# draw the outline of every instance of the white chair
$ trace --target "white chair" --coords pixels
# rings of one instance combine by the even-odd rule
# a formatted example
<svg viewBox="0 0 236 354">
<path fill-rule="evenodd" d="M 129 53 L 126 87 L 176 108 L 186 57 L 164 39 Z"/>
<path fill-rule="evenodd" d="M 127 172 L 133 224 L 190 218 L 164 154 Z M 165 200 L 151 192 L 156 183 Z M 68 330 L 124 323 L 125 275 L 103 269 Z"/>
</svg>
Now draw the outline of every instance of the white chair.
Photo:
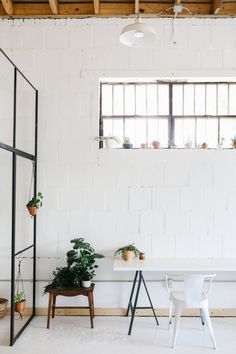
<svg viewBox="0 0 236 354">
<path fill-rule="evenodd" d="M 170 302 L 169 305 L 169 329 L 172 321 L 173 311 L 173 307 L 175 311 L 174 331 L 172 347 L 175 348 L 176 341 L 178 332 L 181 315 L 183 308 L 200 308 L 201 314 L 202 324 L 207 323 L 210 332 L 213 345 L 214 349 L 216 349 L 216 344 L 208 308 L 208 295 L 211 287 L 212 281 L 216 274 L 207 275 L 199 274 L 185 274 L 181 276 L 174 274 L 166 274 L 166 284 Z M 175 280 L 180 280 L 183 279 L 184 283 L 184 290 L 175 290 L 174 287 Z"/>
</svg>

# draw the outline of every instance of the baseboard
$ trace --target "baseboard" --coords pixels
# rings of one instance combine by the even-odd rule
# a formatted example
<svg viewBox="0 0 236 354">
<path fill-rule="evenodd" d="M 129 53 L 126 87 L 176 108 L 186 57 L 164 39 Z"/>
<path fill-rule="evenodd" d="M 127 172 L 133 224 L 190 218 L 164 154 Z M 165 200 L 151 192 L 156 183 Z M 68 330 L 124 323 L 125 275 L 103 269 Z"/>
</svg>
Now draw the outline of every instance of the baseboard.
<svg viewBox="0 0 236 354">
<path fill-rule="evenodd" d="M 126 310 L 125 308 L 101 308 L 97 307 L 99 308 L 95 308 L 95 316 L 125 316 Z M 236 308 L 219 308 L 215 309 L 210 309 L 210 315 L 213 317 L 236 317 Z M 56 315 L 61 316 L 85 316 L 89 315 L 88 309 L 56 309 Z M 183 316 L 190 317 L 199 317 L 199 309 L 185 309 L 183 312 Z M 136 310 L 136 316 L 144 317 L 148 317 L 152 316 L 152 311 L 146 309 L 142 310 L 138 309 L 140 310 Z M 159 308 L 155 310 L 157 315 L 161 317 L 165 317 L 168 316 L 168 308 Z M 44 307 L 42 308 L 36 308 L 36 316 L 47 316 L 48 309 Z M 29 308 L 25 308 L 23 315 L 31 315 L 33 310 Z M 8 307 L 6 314 L 9 315 L 10 311 Z"/>
</svg>

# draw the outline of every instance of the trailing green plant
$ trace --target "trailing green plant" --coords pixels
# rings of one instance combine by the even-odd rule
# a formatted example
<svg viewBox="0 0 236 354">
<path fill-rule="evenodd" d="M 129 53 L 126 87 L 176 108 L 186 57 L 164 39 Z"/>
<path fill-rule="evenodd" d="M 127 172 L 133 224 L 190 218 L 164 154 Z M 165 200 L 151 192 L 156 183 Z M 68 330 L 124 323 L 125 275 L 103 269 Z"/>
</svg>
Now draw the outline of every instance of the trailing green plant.
<svg viewBox="0 0 236 354">
<path fill-rule="evenodd" d="M 134 243 L 127 245 L 118 249 L 115 253 L 115 255 L 120 255 L 124 253 L 126 251 L 132 251 L 134 253 L 135 257 L 138 257 L 140 253 L 140 252 L 136 247 L 134 244 Z"/>
<path fill-rule="evenodd" d="M 121 142 L 120 139 L 116 136 L 97 136 L 95 139 L 95 140 L 100 142 L 101 141 L 105 141 L 111 139 L 109 140 L 113 140 L 118 144 L 122 143 Z"/>
<path fill-rule="evenodd" d="M 73 245 L 73 248 L 67 252 L 66 257 L 67 255 L 66 263 L 68 264 L 64 267 L 57 267 L 53 273 L 54 278 L 44 289 L 45 293 L 51 289 L 62 290 L 71 289 L 76 288 L 80 286 L 83 280 L 90 280 L 94 278 L 95 274 L 95 270 L 98 266 L 96 264 L 96 259 L 100 259 L 104 257 L 102 254 L 95 253 L 94 248 L 87 242 L 82 238 L 76 238 L 70 241 Z"/>
<path fill-rule="evenodd" d="M 43 206 L 42 205 L 43 194 L 41 192 L 37 192 L 39 193 L 29 201 L 26 206 L 27 208 L 32 207 L 36 207 L 38 209 Z"/>
<path fill-rule="evenodd" d="M 26 296 L 23 290 L 22 292 L 18 293 L 14 296 L 14 303 L 17 303 L 22 302 L 26 300 Z"/>
</svg>

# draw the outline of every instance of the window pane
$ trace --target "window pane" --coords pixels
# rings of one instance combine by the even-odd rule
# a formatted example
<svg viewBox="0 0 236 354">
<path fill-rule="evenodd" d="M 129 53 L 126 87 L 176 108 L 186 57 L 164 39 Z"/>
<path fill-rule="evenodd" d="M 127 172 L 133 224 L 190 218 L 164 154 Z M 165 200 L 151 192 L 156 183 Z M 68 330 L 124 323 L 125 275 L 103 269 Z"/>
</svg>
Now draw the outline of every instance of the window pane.
<svg viewBox="0 0 236 354">
<path fill-rule="evenodd" d="M 185 144 L 189 143 L 190 145 L 191 143 L 194 148 L 195 140 L 195 119 L 193 118 L 186 118 L 182 119 L 178 118 L 179 119 L 175 119 L 175 144 L 179 147 L 185 147 Z"/>
<path fill-rule="evenodd" d="M 148 146 L 151 147 L 152 142 L 155 141 L 159 141 L 160 143 L 160 147 L 163 148 L 164 146 L 164 148 L 168 147 L 168 119 L 149 119 L 148 122 Z"/>
<path fill-rule="evenodd" d="M 147 85 L 147 115 L 157 115 L 157 85 Z"/>
<path fill-rule="evenodd" d="M 121 142 L 123 142 L 123 138 L 124 138 L 123 134 L 124 134 L 123 126 L 124 122 L 123 124 L 123 119 L 114 119 L 113 122 L 113 133 L 112 135 L 117 137 L 119 138 Z"/>
<path fill-rule="evenodd" d="M 183 85 L 174 85 L 173 88 L 173 114 L 176 115 L 183 115 Z"/>
<path fill-rule="evenodd" d="M 195 115 L 205 115 L 205 107 L 206 101 L 205 103 L 206 96 L 205 98 L 206 92 L 205 93 L 206 88 L 205 85 L 195 85 Z"/>
<path fill-rule="evenodd" d="M 128 118 L 126 119 L 125 120 L 125 137 L 129 137 L 130 139 L 131 144 L 134 144 L 135 142 L 135 121 L 137 121 L 133 118 Z"/>
<path fill-rule="evenodd" d="M 196 136 L 197 134 L 197 145 L 202 145 L 203 143 L 207 143 L 208 147 L 213 148 L 217 147 L 218 141 L 218 119 L 209 118 L 200 118 L 202 119 L 197 119 Z"/>
<path fill-rule="evenodd" d="M 112 136 L 113 134 L 112 123 L 112 119 L 104 119 L 103 122 L 103 136 Z"/>
<path fill-rule="evenodd" d="M 115 85 L 114 88 L 114 98 L 113 96 L 114 101 L 113 114 L 116 115 L 123 115 L 124 111 L 124 104 L 123 89 L 123 85 Z"/>
<path fill-rule="evenodd" d="M 212 84 L 206 86 L 206 114 L 209 115 L 216 115 L 217 113 L 217 86 Z"/>
<path fill-rule="evenodd" d="M 228 148 L 232 147 L 232 143 L 231 139 L 236 135 L 236 119 L 230 118 L 222 118 L 220 121 L 220 130 L 221 134 L 220 135 L 220 139 L 224 138 L 223 145 L 224 147 Z"/>
<path fill-rule="evenodd" d="M 169 87 L 168 85 L 160 84 L 162 85 L 158 85 L 158 111 L 159 115 L 163 116 L 169 114 Z"/>
<path fill-rule="evenodd" d="M 135 89 L 134 85 L 126 85 L 125 88 L 125 115 L 135 115 Z"/>
<path fill-rule="evenodd" d="M 236 115 L 236 85 L 234 84 L 235 85 L 230 85 L 229 88 L 229 114 L 232 115 Z"/>
<path fill-rule="evenodd" d="M 184 88 L 184 115 L 194 115 L 194 85 L 185 85 Z"/>
<path fill-rule="evenodd" d="M 146 115 L 146 85 L 137 85 L 136 88 L 136 115 Z"/>
<path fill-rule="evenodd" d="M 108 115 L 106 116 L 112 115 L 112 86 L 110 85 L 102 85 L 102 115 Z"/>
<path fill-rule="evenodd" d="M 146 119 L 136 119 L 136 136 L 135 143 L 134 147 L 140 147 L 140 145 L 144 143 L 145 144 L 147 143 L 146 128 Z"/>
<path fill-rule="evenodd" d="M 228 113 L 228 85 L 222 84 L 220 85 L 218 85 L 218 114 L 221 115 L 227 115 Z"/>
</svg>

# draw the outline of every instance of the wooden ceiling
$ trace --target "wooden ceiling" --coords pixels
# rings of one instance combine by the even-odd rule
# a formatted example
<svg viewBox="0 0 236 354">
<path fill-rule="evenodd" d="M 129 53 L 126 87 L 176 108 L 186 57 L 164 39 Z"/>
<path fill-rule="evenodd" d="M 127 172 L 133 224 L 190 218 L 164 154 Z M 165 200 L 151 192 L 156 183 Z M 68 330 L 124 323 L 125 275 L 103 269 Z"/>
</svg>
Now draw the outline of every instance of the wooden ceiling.
<svg viewBox="0 0 236 354">
<path fill-rule="evenodd" d="M 85 17 L 93 16 L 102 17 L 129 16 L 134 15 L 135 9 L 134 0 L 0 0 L 0 17 L 21 18 L 62 18 Z M 140 13 L 145 17 L 174 17 L 173 9 L 174 1 L 183 5 L 183 11 L 177 17 L 232 17 L 236 16 L 236 0 L 181 0 L 172 0 L 140 0 Z"/>
</svg>

